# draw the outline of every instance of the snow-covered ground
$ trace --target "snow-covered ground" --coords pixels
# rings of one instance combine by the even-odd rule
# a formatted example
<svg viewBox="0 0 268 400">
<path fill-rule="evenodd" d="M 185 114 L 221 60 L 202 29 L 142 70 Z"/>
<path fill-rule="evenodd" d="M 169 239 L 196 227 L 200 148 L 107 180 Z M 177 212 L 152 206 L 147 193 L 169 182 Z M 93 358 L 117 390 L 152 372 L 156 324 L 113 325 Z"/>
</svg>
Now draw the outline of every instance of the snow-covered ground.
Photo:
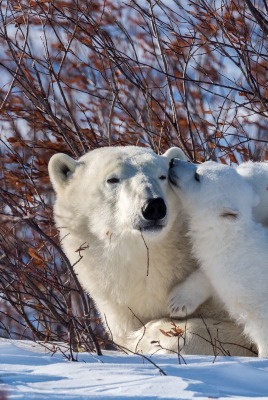
<svg viewBox="0 0 268 400">
<path fill-rule="evenodd" d="M 53 356 L 41 346 L 32 342 L 4 340 L 0 339 L 0 400 L 11 399 L 65 399 L 69 400 L 84 399 L 144 399 L 148 400 L 157 399 L 220 399 L 227 398 L 246 399 L 250 398 L 261 399 L 268 398 L 268 359 L 218 357 L 215 362 L 214 357 L 190 356 L 185 357 L 185 363 L 179 363 L 177 355 L 155 356 L 152 359 L 158 368 L 139 356 L 131 356 L 114 352 L 106 352 L 104 356 L 98 357 L 85 353 L 79 353 L 77 362 L 69 362 L 59 351 Z M 161 374 L 159 368 L 163 370 L 166 375 Z"/>
</svg>

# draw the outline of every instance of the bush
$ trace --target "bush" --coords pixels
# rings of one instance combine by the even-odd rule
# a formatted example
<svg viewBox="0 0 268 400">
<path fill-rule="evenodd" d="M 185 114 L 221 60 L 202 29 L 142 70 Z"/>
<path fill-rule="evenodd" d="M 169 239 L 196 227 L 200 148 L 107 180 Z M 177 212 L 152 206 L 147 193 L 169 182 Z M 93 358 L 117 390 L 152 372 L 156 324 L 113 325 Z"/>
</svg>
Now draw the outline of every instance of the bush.
<svg viewBox="0 0 268 400">
<path fill-rule="evenodd" d="M 99 146 L 130 145 L 149 146 L 159 154 L 174 145 L 181 147 L 191 160 L 198 162 L 211 159 L 230 164 L 250 159 L 264 161 L 267 157 L 267 64 L 268 4 L 266 0 L 261 2 L 222 0 L 218 2 L 204 0 L 183 2 L 176 0 L 167 2 L 148 0 L 132 2 L 83 0 L 76 2 L 68 0 L 11 1 L 3 0 L 1 4 L 0 53 L 1 86 L 0 90 L 1 136 L 1 181 L 0 270 L 1 314 L 0 332 L 2 336 L 69 343 L 71 348 L 100 351 L 103 335 L 94 306 L 88 296 L 83 293 L 70 264 L 61 250 L 52 218 L 53 196 L 47 173 L 47 162 L 54 152 L 64 152 L 75 158 Z"/>
</svg>

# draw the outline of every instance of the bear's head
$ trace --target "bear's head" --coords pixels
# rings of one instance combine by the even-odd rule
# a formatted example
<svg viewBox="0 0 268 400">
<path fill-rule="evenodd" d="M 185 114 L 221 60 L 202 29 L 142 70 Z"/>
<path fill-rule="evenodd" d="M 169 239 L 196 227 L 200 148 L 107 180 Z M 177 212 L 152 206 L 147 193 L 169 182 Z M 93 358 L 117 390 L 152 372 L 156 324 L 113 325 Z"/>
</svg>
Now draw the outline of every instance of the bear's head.
<svg viewBox="0 0 268 400">
<path fill-rule="evenodd" d="M 126 147 L 105 147 L 91 151 L 76 161 L 67 155 L 59 153 L 53 156 L 49 163 L 49 175 L 57 196 L 54 210 L 57 227 L 66 227 L 68 231 L 83 237 L 87 237 L 89 232 L 102 240 L 106 238 L 128 234 L 133 235 L 142 233 L 148 239 L 158 237 L 168 231 L 178 214 L 178 210 L 176 196 L 170 185 L 168 177 L 170 161 L 175 157 L 187 159 L 179 148 L 172 148 L 160 157 L 150 149 L 132 146 Z"/>
<path fill-rule="evenodd" d="M 174 159 L 170 169 L 170 179 L 176 192 L 188 214 L 192 216 L 201 216 L 204 221 L 216 223 L 216 220 L 233 222 L 242 218 L 251 218 L 253 208 L 259 202 L 258 197 L 251 186 L 239 175 L 235 169 L 229 166 L 210 161 L 197 165 Z"/>
</svg>

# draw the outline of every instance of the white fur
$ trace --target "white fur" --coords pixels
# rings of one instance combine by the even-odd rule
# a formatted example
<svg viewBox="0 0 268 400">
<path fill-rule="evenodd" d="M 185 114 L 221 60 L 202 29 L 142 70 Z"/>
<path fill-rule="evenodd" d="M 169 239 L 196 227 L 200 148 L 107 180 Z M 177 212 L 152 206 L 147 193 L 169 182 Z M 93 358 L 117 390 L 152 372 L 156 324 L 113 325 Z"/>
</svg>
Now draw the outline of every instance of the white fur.
<svg viewBox="0 0 268 400">
<path fill-rule="evenodd" d="M 201 269 L 197 269 L 183 282 L 178 284 L 173 288 L 169 294 L 168 301 L 168 307 L 170 315 L 174 317 L 184 318 L 194 313 L 198 307 L 211 297 L 212 297 L 214 293 L 213 288 L 210 283 L 206 276 Z"/>
<path fill-rule="evenodd" d="M 246 162 L 241 164 L 237 168 L 237 172 L 248 182 L 252 185 L 255 191 L 259 197 L 259 202 L 253 209 L 253 213 L 254 219 L 258 222 L 262 223 L 263 225 L 268 226 L 268 162 Z"/>
<path fill-rule="evenodd" d="M 94 300 L 108 331 L 116 343 L 133 351 L 137 350 L 146 353 L 157 351 L 176 351 L 184 345 L 182 353 L 195 354 L 214 354 L 211 340 L 219 345 L 219 341 L 231 343 L 247 344 L 240 335 L 240 330 L 229 319 L 216 300 L 208 302 L 198 310 L 204 318 L 208 318 L 209 331 L 205 323 L 194 315 L 192 319 L 176 322 L 182 328 L 183 337 L 172 330 L 173 323 L 169 316 L 167 308 L 168 296 L 172 288 L 196 269 L 196 264 L 191 257 L 189 241 L 185 234 L 186 230 L 185 219 L 177 198 L 168 180 L 169 165 L 172 157 L 184 157 L 180 149 L 172 148 L 161 157 L 148 149 L 130 146 L 122 147 L 101 148 L 90 152 L 76 161 L 63 154 L 54 155 L 49 164 L 49 174 L 57 196 L 54 209 L 55 220 L 60 232 L 62 246 L 72 264 L 82 285 L 90 294 Z M 167 208 L 167 214 L 155 228 L 145 220 L 142 211 L 148 199 L 163 198 Z M 234 354 L 251 354 L 242 347 L 223 344 L 223 348 Z M 162 331 L 174 333 L 163 334 Z M 115 178 L 120 180 L 116 184 Z M 79 253 L 82 258 L 79 262 Z"/>
<path fill-rule="evenodd" d="M 185 317 L 186 314 L 191 315 L 200 305 L 214 294 L 213 288 L 208 280 L 201 270 L 197 270 L 186 279 L 186 281 L 174 287 L 169 296 L 168 307 L 170 314 L 176 317 Z M 253 162 L 249 161 L 241 164 L 235 170 L 251 185 L 258 196 L 259 200 L 253 208 L 253 217 L 256 222 L 260 222 L 263 226 L 268 226 L 268 162 Z"/>
<path fill-rule="evenodd" d="M 246 334 L 257 345 L 259 357 L 268 357 L 268 295 L 267 291 L 268 273 L 267 263 L 268 257 L 268 230 L 253 219 L 252 210 L 257 207 L 258 197 L 250 184 L 232 168 L 212 162 L 208 162 L 198 166 L 177 160 L 170 172 L 170 178 L 175 185 L 174 187 L 189 217 L 190 235 L 193 246 L 193 255 L 199 260 L 201 268 L 227 310 L 236 321 L 243 326 Z M 202 273 L 188 278 L 190 291 L 203 280 Z M 188 290 L 184 283 L 183 291 Z"/>
</svg>

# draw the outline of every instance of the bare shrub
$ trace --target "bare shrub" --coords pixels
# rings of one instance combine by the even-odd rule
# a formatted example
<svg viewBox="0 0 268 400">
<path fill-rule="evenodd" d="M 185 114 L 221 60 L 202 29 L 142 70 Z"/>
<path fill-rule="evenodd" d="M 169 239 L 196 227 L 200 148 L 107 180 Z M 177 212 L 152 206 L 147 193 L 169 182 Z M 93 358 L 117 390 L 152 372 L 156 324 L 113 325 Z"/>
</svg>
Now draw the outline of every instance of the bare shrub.
<svg viewBox="0 0 268 400">
<path fill-rule="evenodd" d="M 0 335 L 5 336 L 69 342 L 74 347 L 84 346 L 88 350 L 101 351 L 96 335 L 101 333 L 96 312 L 88 296 L 84 294 L 68 261 L 60 248 L 56 231 L 53 225 L 51 204 L 53 196 L 47 173 L 47 163 L 53 153 L 62 151 L 76 158 L 95 147 L 133 144 L 152 147 L 159 154 L 172 145 L 180 146 L 190 159 L 198 162 L 211 159 L 230 164 L 250 159 L 256 160 L 267 159 L 267 59 L 268 5 L 267 1 L 243 2 L 230 0 L 210 1 L 130 1 L 126 4 L 120 1 L 70 0 L 9 1 L 2 0 L 0 14 L 0 66 L 1 76 L 0 99 L 1 130 L 0 247 Z"/>
</svg>

